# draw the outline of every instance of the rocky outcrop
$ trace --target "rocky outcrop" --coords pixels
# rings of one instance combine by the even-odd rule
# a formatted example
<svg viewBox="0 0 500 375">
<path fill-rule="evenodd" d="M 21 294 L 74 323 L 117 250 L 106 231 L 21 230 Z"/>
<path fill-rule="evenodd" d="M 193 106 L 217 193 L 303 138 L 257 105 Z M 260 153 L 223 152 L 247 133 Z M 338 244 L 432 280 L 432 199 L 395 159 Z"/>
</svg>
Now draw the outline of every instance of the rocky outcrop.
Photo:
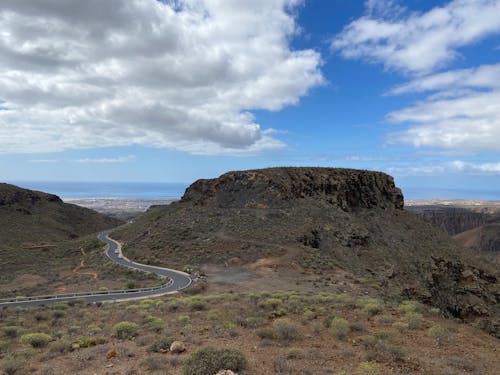
<svg viewBox="0 0 500 375">
<path fill-rule="evenodd" d="M 256 170 L 229 172 L 215 179 L 206 179 L 198 180 L 189 187 L 180 202 L 190 202 L 196 205 L 226 208 L 282 208 L 294 203 L 298 199 L 314 198 L 324 201 L 345 211 L 350 211 L 360 208 L 402 209 L 404 204 L 401 190 L 395 186 L 393 178 L 385 173 L 361 170 L 325 168 L 298 168 L 285 167 Z"/>
<path fill-rule="evenodd" d="M 62 203 L 62 200 L 58 196 L 51 194 L 44 193 L 26 189 L 23 189 L 13 185 L 2 183 L 0 183 L 0 206 L 8 206 L 15 205 L 26 206 L 30 206 L 42 201 L 51 202 L 55 202 Z"/>
</svg>

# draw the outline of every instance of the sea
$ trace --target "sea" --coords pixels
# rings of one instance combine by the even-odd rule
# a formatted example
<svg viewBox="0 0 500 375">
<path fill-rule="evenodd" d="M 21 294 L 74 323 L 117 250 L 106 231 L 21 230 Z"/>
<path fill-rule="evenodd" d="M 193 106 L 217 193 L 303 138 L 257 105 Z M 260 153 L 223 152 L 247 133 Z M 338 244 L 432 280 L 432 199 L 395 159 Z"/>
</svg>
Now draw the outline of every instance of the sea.
<svg viewBox="0 0 500 375">
<path fill-rule="evenodd" d="M 9 181 L 9 183 L 28 189 L 46 192 L 57 195 L 63 199 L 68 198 L 131 198 L 143 199 L 150 198 L 180 198 L 189 184 L 187 183 L 154 183 L 122 182 L 77 182 L 33 181 Z"/>
<path fill-rule="evenodd" d="M 152 183 L 130 182 L 75 182 L 35 181 L 10 181 L 8 182 L 24 188 L 46 192 L 58 195 L 63 199 L 68 198 L 128 198 L 132 199 L 163 198 L 180 198 L 184 193 L 190 183 Z M 488 189 L 457 189 L 421 188 L 403 187 L 403 192 L 405 199 L 417 200 L 434 199 L 465 199 L 488 200 L 500 200 L 500 190 L 495 187 Z"/>
</svg>

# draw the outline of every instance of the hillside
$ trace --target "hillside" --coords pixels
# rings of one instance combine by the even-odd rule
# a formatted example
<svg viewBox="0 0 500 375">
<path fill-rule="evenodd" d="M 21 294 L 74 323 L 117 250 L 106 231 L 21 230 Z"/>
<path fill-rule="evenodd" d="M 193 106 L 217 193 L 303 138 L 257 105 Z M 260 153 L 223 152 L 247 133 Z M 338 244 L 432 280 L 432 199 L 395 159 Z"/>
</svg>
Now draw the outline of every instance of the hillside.
<svg viewBox="0 0 500 375">
<path fill-rule="evenodd" d="M 104 262 L 102 251 L 102 244 L 97 241 L 94 234 L 104 229 L 112 228 L 122 223 L 121 221 L 105 216 L 89 209 L 65 203 L 55 195 L 24 189 L 8 184 L 0 184 L 0 257 L 1 261 L 0 284 L 0 296 L 27 295 L 38 295 L 46 293 L 92 290 L 102 286 L 113 287 L 120 287 L 132 278 L 124 269 Z"/>
<path fill-rule="evenodd" d="M 446 316 L 460 318 L 474 323 L 499 336 L 499 285 L 496 270 L 475 257 L 472 252 L 459 246 L 445 233 L 416 215 L 403 210 L 403 196 L 390 176 L 377 172 L 343 169 L 319 168 L 272 168 L 260 170 L 229 172 L 216 179 L 195 181 L 187 190 L 180 202 L 152 208 L 131 225 L 115 234 L 125 243 L 124 252 L 135 259 L 182 268 L 188 265 L 201 268 L 208 274 L 209 288 L 211 280 L 221 280 L 231 284 L 231 288 L 278 288 L 314 290 L 350 290 L 356 293 L 379 295 L 385 298 L 413 298 L 439 307 Z"/>
<path fill-rule="evenodd" d="M 58 196 L 41 192 L 23 189 L 16 186 L 2 183 L 0 187 L 0 240 L 3 245 L 13 245 L 28 242 L 58 241 L 75 238 L 119 225 L 120 221 L 100 214 L 92 210 L 63 202 Z"/>
</svg>

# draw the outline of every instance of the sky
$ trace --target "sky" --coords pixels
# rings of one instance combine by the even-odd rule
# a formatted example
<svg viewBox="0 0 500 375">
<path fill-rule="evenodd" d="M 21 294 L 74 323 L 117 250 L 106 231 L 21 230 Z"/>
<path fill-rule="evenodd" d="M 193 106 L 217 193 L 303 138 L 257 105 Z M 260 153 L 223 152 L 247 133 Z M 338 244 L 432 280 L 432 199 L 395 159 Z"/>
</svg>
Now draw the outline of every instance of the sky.
<svg viewBox="0 0 500 375">
<path fill-rule="evenodd" d="M 230 170 L 283 166 L 345 167 L 384 171 L 394 176 L 408 198 L 424 197 L 424 190 L 436 198 L 447 198 L 451 191 L 493 192 L 500 198 L 500 83 L 500 0 L 407 1 L 385 0 L 252 0 L 85 0 L 0 0 L 0 180 L 11 181 L 191 182 L 199 178 L 212 178 Z"/>
</svg>

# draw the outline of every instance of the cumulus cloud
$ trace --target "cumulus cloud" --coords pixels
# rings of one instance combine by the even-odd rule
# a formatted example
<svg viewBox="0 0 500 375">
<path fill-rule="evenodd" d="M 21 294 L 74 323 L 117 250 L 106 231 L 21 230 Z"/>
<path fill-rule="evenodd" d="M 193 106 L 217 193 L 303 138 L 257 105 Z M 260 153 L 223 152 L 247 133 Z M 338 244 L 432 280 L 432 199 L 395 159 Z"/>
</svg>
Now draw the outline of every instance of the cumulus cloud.
<svg viewBox="0 0 500 375">
<path fill-rule="evenodd" d="M 418 147 L 427 146 L 450 149 L 471 150 L 487 150 L 500 151 L 500 64 L 495 65 L 486 65 L 471 69 L 454 70 L 418 78 L 391 90 L 392 94 L 399 94 L 413 92 L 434 92 L 423 100 L 413 105 L 388 114 L 387 119 L 394 123 L 410 123 L 409 129 L 392 133 L 389 137 L 389 143 L 409 143 Z"/>
<path fill-rule="evenodd" d="M 290 39 L 300 30 L 291 11 L 302 2 L 298 0 L 258 0 L 241 2 L 236 0 L 181 0 L 160 2 L 155 0 L 98 0 L 76 1 L 45 0 L 31 1 L 3 0 L 0 10 L 0 57 L 0 152 L 49 152 L 70 149 L 138 144 L 147 146 L 173 148 L 193 153 L 212 154 L 233 154 L 256 153 L 285 146 L 274 135 L 271 129 L 263 129 L 255 120 L 250 110 L 261 109 L 274 111 L 295 103 L 313 87 L 322 84 L 324 79 L 320 70 L 321 56 L 313 50 L 291 50 Z"/>
<path fill-rule="evenodd" d="M 365 15 L 351 22 L 331 43 L 332 49 L 340 52 L 345 58 L 354 59 L 360 59 L 373 63 L 381 63 L 388 69 L 414 74 L 423 74 L 445 65 L 459 56 L 458 49 L 491 35 L 500 33 L 500 0 L 454 0 L 441 7 L 436 7 L 426 12 L 421 13 L 405 11 L 400 7 L 394 7 L 394 1 L 389 1 L 390 6 L 385 12 L 375 11 L 380 8 L 381 0 L 367 0 L 366 5 L 367 11 Z"/>
</svg>

